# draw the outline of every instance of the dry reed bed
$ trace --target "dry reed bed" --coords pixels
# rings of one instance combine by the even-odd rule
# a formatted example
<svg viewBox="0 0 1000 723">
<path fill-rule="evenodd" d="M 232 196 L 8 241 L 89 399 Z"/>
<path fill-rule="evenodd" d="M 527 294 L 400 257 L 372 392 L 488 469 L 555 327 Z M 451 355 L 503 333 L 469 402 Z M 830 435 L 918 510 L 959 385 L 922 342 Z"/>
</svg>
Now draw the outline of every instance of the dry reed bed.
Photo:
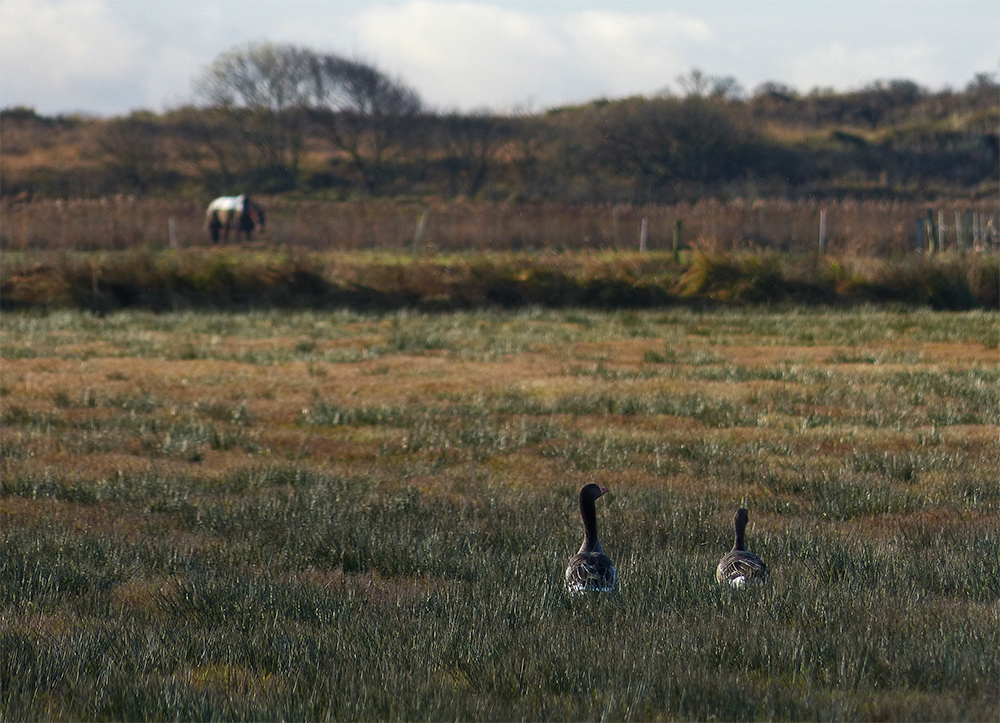
<svg viewBox="0 0 1000 723">
<path fill-rule="evenodd" d="M 723 251 L 768 248 L 798 252 L 814 251 L 818 243 L 821 211 L 825 213 L 825 250 L 838 255 L 894 256 L 912 254 L 916 243 L 915 224 L 931 211 L 936 224 L 939 214 L 946 227 L 945 245 L 956 248 L 955 214 L 976 213 L 978 236 L 997 240 L 996 204 L 991 200 L 949 201 L 938 204 L 891 202 L 740 200 L 725 202 L 711 200 L 667 206 L 657 205 L 594 204 L 386 201 L 341 202 L 269 198 L 261 200 L 268 213 L 268 231 L 261 237 L 263 245 L 319 250 L 421 250 L 460 251 L 638 249 L 643 218 L 648 222 L 648 249 L 672 249 L 676 222 L 681 222 L 681 244 Z M 18 204 L 6 199 L 0 207 L 0 246 L 7 250 L 112 250 L 201 246 L 209 244 L 203 216 L 207 201 L 121 198 L 94 200 L 41 200 Z"/>
</svg>

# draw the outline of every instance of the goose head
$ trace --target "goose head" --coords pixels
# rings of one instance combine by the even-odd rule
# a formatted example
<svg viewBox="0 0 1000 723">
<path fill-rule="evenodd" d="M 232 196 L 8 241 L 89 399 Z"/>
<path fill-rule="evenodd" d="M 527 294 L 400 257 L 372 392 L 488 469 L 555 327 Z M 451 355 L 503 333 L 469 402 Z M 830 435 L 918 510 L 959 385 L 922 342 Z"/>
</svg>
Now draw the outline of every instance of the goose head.
<svg viewBox="0 0 1000 723">
<path fill-rule="evenodd" d="M 580 500 L 582 505 L 585 502 L 589 504 L 595 503 L 598 498 L 609 492 L 609 488 L 600 486 L 594 483 L 589 483 L 582 488 L 580 494 Z"/>
</svg>

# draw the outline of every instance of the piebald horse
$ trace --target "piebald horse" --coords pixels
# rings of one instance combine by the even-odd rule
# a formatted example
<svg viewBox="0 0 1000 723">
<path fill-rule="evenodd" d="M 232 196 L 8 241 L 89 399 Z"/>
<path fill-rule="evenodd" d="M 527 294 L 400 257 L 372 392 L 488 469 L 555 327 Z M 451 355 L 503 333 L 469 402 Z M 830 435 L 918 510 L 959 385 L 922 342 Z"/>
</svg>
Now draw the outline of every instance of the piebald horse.
<svg viewBox="0 0 1000 723">
<path fill-rule="evenodd" d="M 247 242 L 251 239 L 252 232 L 256 227 L 260 227 L 261 232 L 265 232 L 265 217 L 263 209 L 246 195 L 242 194 L 238 196 L 226 196 L 217 198 L 210 203 L 206 212 L 206 226 L 209 231 L 212 243 L 217 243 L 221 240 L 228 241 L 229 231 L 234 228 L 238 241 L 241 233 L 245 235 Z"/>
</svg>

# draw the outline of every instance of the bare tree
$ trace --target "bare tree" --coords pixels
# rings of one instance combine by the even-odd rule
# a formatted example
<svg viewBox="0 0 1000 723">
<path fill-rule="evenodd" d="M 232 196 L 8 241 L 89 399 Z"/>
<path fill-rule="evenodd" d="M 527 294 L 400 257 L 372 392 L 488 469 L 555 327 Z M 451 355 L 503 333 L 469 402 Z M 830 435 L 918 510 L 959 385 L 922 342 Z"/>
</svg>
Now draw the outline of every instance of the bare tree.
<svg viewBox="0 0 1000 723">
<path fill-rule="evenodd" d="M 685 75 L 681 75 L 676 78 L 678 84 L 686 96 L 702 97 L 708 94 L 711 83 L 711 78 L 698 68 L 694 68 Z"/>
<path fill-rule="evenodd" d="M 596 159 L 606 167 L 632 179 L 635 200 L 641 202 L 658 199 L 668 186 L 685 183 L 709 184 L 727 180 L 751 171 L 759 159 L 761 145 L 755 130 L 736 115 L 726 104 L 707 98 L 690 97 L 685 99 L 633 99 L 607 108 L 600 117 L 595 152 Z"/>
<path fill-rule="evenodd" d="M 712 76 L 706 74 L 698 68 L 693 68 L 688 74 L 679 76 L 676 79 L 686 97 L 712 97 L 735 100 L 744 94 L 743 89 L 735 78 L 728 76 Z"/>
<path fill-rule="evenodd" d="M 315 95 L 315 52 L 294 46 L 265 43 L 242 46 L 227 51 L 214 60 L 194 82 L 196 93 L 213 105 L 226 111 L 244 145 L 255 152 L 257 165 L 266 174 L 284 176 L 291 186 L 297 184 L 306 128 L 305 110 Z"/>
<path fill-rule="evenodd" d="M 106 155 L 108 168 L 115 180 L 116 185 L 138 193 L 144 193 L 156 184 L 165 181 L 167 174 L 167 157 L 160 125 L 154 114 L 139 111 L 123 118 L 117 118 L 107 121 L 97 139 L 98 146 Z"/>
<path fill-rule="evenodd" d="M 515 110 L 512 131 L 513 136 L 510 149 L 511 159 L 520 180 L 520 192 L 529 196 L 547 193 L 549 185 L 542 180 L 545 167 L 544 158 L 545 148 L 555 142 L 557 135 L 552 125 L 546 122 L 539 116 L 525 108 Z"/>
<path fill-rule="evenodd" d="M 471 114 L 449 114 L 440 118 L 438 124 L 445 156 L 444 162 L 449 178 L 450 193 L 473 197 L 486 186 L 500 149 L 512 138 L 513 130 L 507 119 L 484 112 Z"/>
<path fill-rule="evenodd" d="M 322 54 L 299 46 L 264 43 L 237 47 L 220 55 L 195 81 L 196 94 L 226 113 L 242 146 L 255 153 L 254 164 L 260 174 L 270 175 L 270 186 L 285 181 L 285 185 L 297 185 L 307 129 L 317 126 L 340 149 L 346 153 L 366 190 L 375 195 L 383 184 L 386 164 L 398 149 L 401 134 L 413 128 L 412 119 L 422 106 L 415 92 L 370 65 L 331 54 Z"/>
<path fill-rule="evenodd" d="M 219 107 L 204 109 L 186 107 L 172 111 L 167 119 L 178 157 L 185 163 L 196 169 L 206 189 L 220 194 L 232 189 L 244 179 L 252 175 L 242 139 L 235 129 L 230 113 Z"/>
<path fill-rule="evenodd" d="M 370 195 L 377 195 L 386 180 L 384 176 L 387 164 L 401 151 L 403 137 L 417 127 L 415 120 L 423 105 L 415 91 L 370 65 L 331 54 L 317 56 L 313 65 L 315 100 L 321 111 L 313 115 L 332 142 L 347 154 L 365 189 Z"/>
</svg>

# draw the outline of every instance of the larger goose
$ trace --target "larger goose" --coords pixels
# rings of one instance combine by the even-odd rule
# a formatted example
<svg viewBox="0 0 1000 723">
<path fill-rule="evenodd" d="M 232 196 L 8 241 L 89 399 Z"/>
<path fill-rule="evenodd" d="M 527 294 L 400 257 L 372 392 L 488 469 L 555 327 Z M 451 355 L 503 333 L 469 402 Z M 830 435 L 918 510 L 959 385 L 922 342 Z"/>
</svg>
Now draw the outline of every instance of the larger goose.
<svg viewBox="0 0 1000 723">
<path fill-rule="evenodd" d="M 588 591 L 610 591 L 614 589 L 617 579 L 616 571 L 609 556 L 605 553 L 600 541 L 597 530 L 596 507 L 595 501 L 610 490 L 592 483 L 584 486 L 580 491 L 579 500 L 580 513 L 583 520 L 585 535 L 579 552 L 570 558 L 566 571 L 566 582 L 568 590 L 572 593 L 582 593 Z"/>
<path fill-rule="evenodd" d="M 738 588 L 744 587 L 749 583 L 763 583 L 767 578 L 768 570 L 764 562 L 755 554 L 747 550 L 745 539 L 745 532 L 748 521 L 748 510 L 741 508 L 736 511 L 734 519 L 735 529 L 735 539 L 733 549 L 721 558 L 716 571 L 716 577 L 719 582 Z"/>
</svg>

